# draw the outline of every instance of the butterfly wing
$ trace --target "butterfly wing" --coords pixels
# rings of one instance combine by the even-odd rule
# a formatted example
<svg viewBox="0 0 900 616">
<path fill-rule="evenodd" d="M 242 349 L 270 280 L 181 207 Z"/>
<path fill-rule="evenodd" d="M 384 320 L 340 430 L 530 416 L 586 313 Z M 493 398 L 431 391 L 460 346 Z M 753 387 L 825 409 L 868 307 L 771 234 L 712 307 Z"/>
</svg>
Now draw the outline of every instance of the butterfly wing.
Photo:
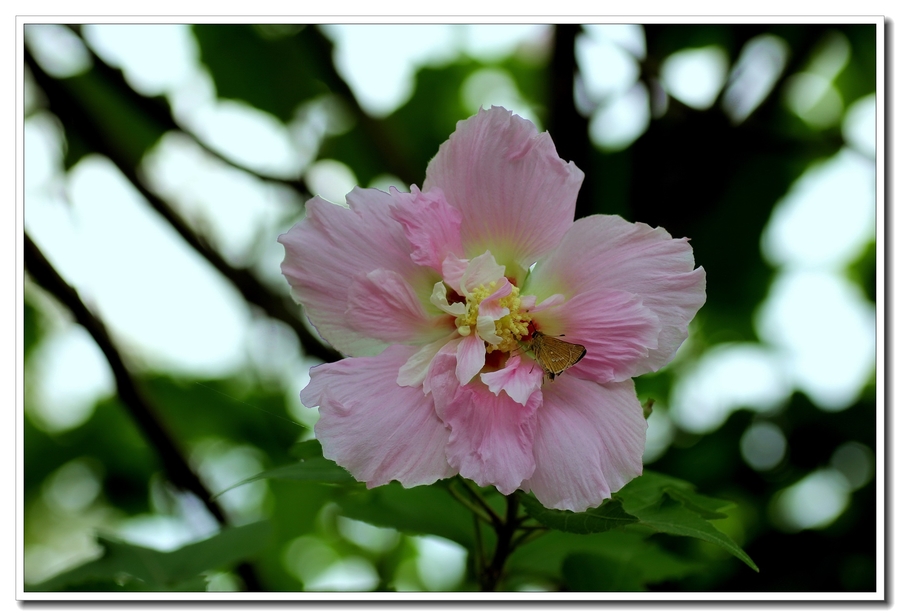
<svg viewBox="0 0 900 616">
<path fill-rule="evenodd" d="M 582 345 L 568 342 L 536 331 L 533 336 L 532 347 L 536 360 L 541 366 L 551 381 L 567 369 L 574 365 L 586 355 L 586 348 Z"/>
</svg>

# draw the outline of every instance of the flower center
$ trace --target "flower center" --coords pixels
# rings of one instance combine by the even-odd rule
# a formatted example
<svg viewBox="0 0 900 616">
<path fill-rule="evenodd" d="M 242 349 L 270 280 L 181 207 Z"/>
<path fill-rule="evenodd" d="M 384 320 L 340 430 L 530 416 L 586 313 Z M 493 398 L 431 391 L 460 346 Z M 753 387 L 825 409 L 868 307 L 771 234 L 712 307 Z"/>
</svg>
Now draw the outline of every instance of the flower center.
<svg viewBox="0 0 900 616">
<path fill-rule="evenodd" d="M 466 312 L 456 318 L 455 322 L 459 335 L 467 336 L 475 329 L 487 344 L 486 352 L 490 353 L 494 351 L 510 352 L 518 347 L 518 341 L 529 332 L 530 313 L 522 309 L 518 288 L 511 284 L 509 293 L 499 298 L 489 299 L 497 290 L 499 284 L 495 281 L 487 285 L 481 285 L 469 291 L 466 296 Z M 493 321 L 493 331 L 484 327 L 487 323 L 486 316 Z"/>
</svg>

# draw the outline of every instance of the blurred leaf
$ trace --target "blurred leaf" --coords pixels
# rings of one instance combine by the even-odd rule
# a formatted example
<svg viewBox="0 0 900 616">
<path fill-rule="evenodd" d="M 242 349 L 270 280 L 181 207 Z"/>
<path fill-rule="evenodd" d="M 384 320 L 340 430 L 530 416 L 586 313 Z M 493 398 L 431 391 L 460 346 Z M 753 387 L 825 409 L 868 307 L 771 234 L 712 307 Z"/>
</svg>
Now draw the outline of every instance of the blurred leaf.
<svg viewBox="0 0 900 616">
<path fill-rule="evenodd" d="M 877 262 L 878 264 L 877 248 L 876 244 L 873 240 L 861 252 L 855 261 L 847 266 L 847 275 L 850 279 L 859 284 L 865 295 L 872 303 L 876 302 Z"/>
<path fill-rule="evenodd" d="M 656 584 L 669 580 L 676 580 L 705 569 L 707 564 L 677 556 L 665 550 L 649 538 L 652 531 L 637 525 L 631 525 L 608 532 L 585 535 L 578 535 L 553 531 L 522 546 L 511 555 L 509 561 L 510 575 L 527 580 L 532 577 L 540 579 L 559 579 L 563 577 L 563 565 L 572 554 L 592 555 L 602 559 L 611 566 L 625 568 L 635 574 L 633 579 L 624 580 L 623 587 L 606 587 L 605 590 L 633 590 L 637 584 L 642 588 L 649 584 Z"/>
<path fill-rule="evenodd" d="M 332 461 L 322 457 L 321 445 L 316 441 L 312 440 L 301 443 L 303 452 L 301 462 L 268 470 L 241 481 L 220 492 L 213 498 L 218 498 L 223 494 L 237 487 L 262 479 L 283 479 L 297 481 L 310 481 L 328 483 L 340 483 L 355 482 L 354 478 L 345 470 Z M 294 451 L 300 449 L 295 447 Z"/>
<path fill-rule="evenodd" d="M 213 436 L 235 443 L 248 443 L 264 451 L 274 463 L 285 463 L 293 460 L 288 452 L 305 428 L 291 419 L 283 392 L 264 388 L 239 378 L 201 381 L 195 380 L 188 381 L 165 375 L 156 375 L 145 380 L 146 389 L 164 415 L 165 421 L 181 439 L 188 441 Z"/>
<path fill-rule="evenodd" d="M 82 585 L 81 589 L 87 590 L 84 584 L 95 581 L 108 584 L 110 580 L 134 580 L 135 590 L 184 590 L 183 584 L 188 583 L 191 590 L 197 590 L 196 583 L 201 573 L 211 570 L 227 568 L 256 553 L 264 547 L 269 534 L 269 524 L 262 521 L 240 527 L 228 528 L 205 540 L 184 546 L 174 551 L 164 552 L 123 542 L 117 539 L 100 537 L 98 541 L 104 549 L 104 554 L 99 558 L 25 590 L 38 592 L 66 590 L 76 585 Z"/>
<path fill-rule="evenodd" d="M 215 82 L 217 93 L 220 98 L 243 100 L 252 106 L 270 113 L 285 122 L 292 120 L 299 104 L 334 89 L 328 78 L 330 71 L 325 68 L 332 61 L 312 39 L 314 33 L 306 31 L 315 27 L 306 26 L 294 31 L 286 30 L 279 36 L 274 30 L 241 24 L 199 24 L 192 27 L 199 45 L 201 60 L 208 68 Z"/>
<path fill-rule="evenodd" d="M 57 92 L 65 98 L 51 97 L 52 110 L 62 119 L 65 128 L 67 145 L 65 164 L 68 169 L 89 151 L 96 150 L 90 144 L 99 139 L 128 165 L 133 168 L 138 165 L 143 156 L 163 135 L 164 129 L 134 105 L 128 98 L 135 93 L 122 90 L 119 85 L 109 82 L 96 67 L 91 70 L 73 77 L 55 81 L 60 87 Z M 78 112 L 88 117 L 89 124 L 84 123 L 60 109 L 61 106 L 77 107 Z M 94 133 L 89 139 L 85 134 L 85 130 Z"/>
<path fill-rule="evenodd" d="M 34 302 L 29 299 L 27 292 L 24 299 L 23 316 L 23 339 L 24 357 L 28 358 L 31 352 L 36 348 L 38 343 L 45 334 L 47 330 L 47 324 L 46 319 Z"/>
<path fill-rule="evenodd" d="M 525 495 L 521 499 L 527 512 L 537 521 L 547 527 L 564 532 L 583 534 L 604 532 L 621 526 L 638 522 L 637 518 L 625 512 L 619 500 L 609 499 L 599 506 L 580 513 L 563 510 L 546 509 L 536 499 L 529 495 Z"/>
<path fill-rule="evenodd" d="M 606 557 L 602 555 L 586 553 L 573 553 L 566 557 L 562 566 L 562 575 L 566 585 L 566 590 L 575 591 L 639 591 L 646 590 L 646 586 L 641 583 L 642 573 L 640 567 L 631 562 Z"/>
<path fill-rule="evenodd" d="M 415 76 L 416 85 L 411 99 L 381 122 L 385 138 L 390 137 L 390 143 L 377 143 L 373 149 L 362 125 L 357 124 L 348 132 L 324 141 L 319 157 L 340 160 L 352 168 L 361 185 L 367 185 L 374 177 L 387 171 L 383 155 L 379 154 L 377 148 L 394 148 L 399 157 L 408 162 L 412 177 L 400 179 L 421 185 L 424 180 L 427 163 L 437 154 L 439 147 L 455 129 L 456 122 L 471 115 L 464 107 L 459 93 L 463 82 L 470 74 L 483 65 L 473 61 L 464 61 L 437 68 L 423 68 Z"/>
<path fill-rule="evenodd" d="M 875 92 L 877 63 L 876 26 L 872 24 L 844 24 L 840 29 L 848 38 L 851 48 L 848 63 L 835 79 L 835 84 L 839 90 L 846 105 L 850 105 L 859 98 Z"/>
<path fill-rule="evenodd" d="M 471 550 L 474 546 L 473 530 L 474 524 L 471 512 L 452 497 L 440 482 L 436 484 L 405 489 L 399 483 L 393 482 L 387 485 L 372 489 L 348 492 L 337 497 L 343 515 L 380 527 L 393 528 L 405 533 L 435 535 L 449 539 Z"/>
<path fill-rule="evenodd" d="M 44 479 L 57 468 L 72 459 L 84 456 L 89 457 L 101 463 L 104 469 L 104 493 L 111 504 L 132 513 L 148 511 L 148 494 L 147 487 L 150 477 L 161 469 L 160 463 L 117 398 L 112 398 L 99 403 L 88 420 L 83 424 L 69 431 L 57 434 L 48 434 L 36 427 L 26 411 L 24 427 L 25 457 L 24 464 L 24 480 L 26 492 L 39 488 Z"/>
<path fill-rule="evenodd" d="M 361 185 L 367 185 L 378 175 L 388 171 L 382 150 L 389 148 L 395 150 L 396 157 L 403 160 L 410 176 L 401 180 L 419 185 L 423 184 L 427 164 L 437 153 L 440 146 L 455 129 L 457 122 L 470 116 L 473 112 L 465 106 L 462 93 L 466 80 L 479 70 L 487 68 L 506 70 L 514 80 L 526 99 L 535 101 L 535 107 L 540 108 L 545 104 L 547 76 L 541 67 L 524 62 L 514 57 L 494 65 L 467 58 L 461 58 L 445 66 L 421 68 L 415 75 L 415 88 L 410 99 L 385 119 L 379 122 L 382 142 L 371 145 L 371 139 L 362 123 L 355 125 L 350 131 L 324 141 L 319 157 L 337 159 L 351 167 Z"/>
</svg>

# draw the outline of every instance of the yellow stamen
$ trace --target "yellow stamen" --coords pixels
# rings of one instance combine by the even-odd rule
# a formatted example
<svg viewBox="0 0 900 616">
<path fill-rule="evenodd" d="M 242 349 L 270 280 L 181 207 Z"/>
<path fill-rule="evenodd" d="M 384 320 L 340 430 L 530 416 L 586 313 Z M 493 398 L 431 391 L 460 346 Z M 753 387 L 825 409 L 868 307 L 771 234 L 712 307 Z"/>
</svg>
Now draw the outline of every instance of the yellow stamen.
<svg viewBox="0 0 900 616">
<path fill-rule="evenodd" d="M 513 285 L 510 294 L 498 300 L 500 306 L 509 310 L 508 314 L 494 321 L 495 329 L 494 333 L 502 340 L 498 343 L 487 345 L 486 352 L 492 352 L 497 350 L 508 352 L 515 350 L 520 339 L 528 334 L 528 324 L 531 320 L 530 314 L 521 309 L 521 301 L 519 297 L 519 289 Z M 466 298 L 466 314 L 457 317 L 455 324 L 460 335 L 468 335 L 476 328 L 480 303 L 497 289 L 497 282 L 491 282 L 490 285 L 480 285 L 469 293 Z"/>
</svg>

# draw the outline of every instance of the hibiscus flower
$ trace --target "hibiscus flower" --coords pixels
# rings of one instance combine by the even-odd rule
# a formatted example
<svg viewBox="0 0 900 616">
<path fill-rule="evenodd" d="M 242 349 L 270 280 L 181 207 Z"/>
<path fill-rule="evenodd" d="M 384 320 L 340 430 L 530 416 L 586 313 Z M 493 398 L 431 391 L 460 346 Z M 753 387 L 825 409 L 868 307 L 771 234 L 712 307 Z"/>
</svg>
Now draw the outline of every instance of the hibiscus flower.
<svg viewBox="0 0 900 616">
<path fill-rule="evenodd" d="M 410 193 L 357 188 L 347 195 L 348 208 L 315 197 L 307 203 L 306 218 L 278 238 L 287 252 L 281 269 L 320 335 L 348 358 L 313 368 L 300 400 L 307 406 L 320 408 L 315 431 L 325 454 L 371 488 L 396 480 L 408 488 L 460 474 L 482 486 L 494 485 L 502 494 L 529 490 L 546 507 L 579 511 L 596 506 L 641 473 L 647 425 L 631 378 L 664 367 L 686 338 L 688 324 L 705 300 L 705 271 L 694 268 L 693 253 L 686 239 L 673 239 L 664 229 L 629 223 L 617 216 L 594 215 L 573 222 L 576 198 L 584 173 L 559 158 L 549 135 L 503 108 L 493 107 L 461 122 L 428 166 L 422 190 L 413 186 Z M 534 356 L 534 332 L 586 347 L 583 360 L 547 375 Z"/>
</svg>

